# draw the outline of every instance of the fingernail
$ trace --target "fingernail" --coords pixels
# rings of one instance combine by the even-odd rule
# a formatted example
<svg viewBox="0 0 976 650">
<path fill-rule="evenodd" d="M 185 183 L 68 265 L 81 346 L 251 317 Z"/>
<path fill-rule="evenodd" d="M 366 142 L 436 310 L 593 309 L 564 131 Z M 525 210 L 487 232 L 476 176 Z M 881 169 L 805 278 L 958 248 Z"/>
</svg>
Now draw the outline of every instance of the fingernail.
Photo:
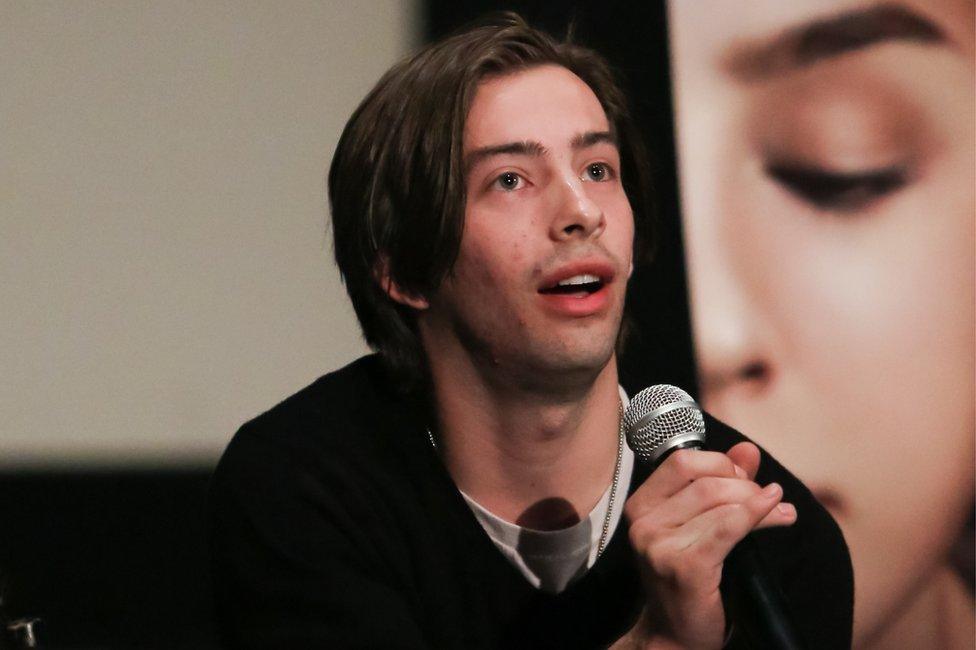
<svg viewBox="0 0 976 650">
<path fill-rule="evenodd" d="M 779 513 L 785 516 L 792 517 L 796 516 L 796 509 L 792 504 L 788 503 L 781 503 L 777 505 L 777 509 Z"/>
<path fill-rule="evenodd" d="M 762 493 L 766 498 L 773 498 L 779 496 L 781 493 L 781 488 L 778 484 L 774 482 L 769 484 L 763 488 Z"/>
<path fill-rule="evenodd" d="M 738 478 L 747 478 L 747 474 L 746 473 L 742 468 L 737 465 L 734 465 L 734 469 L 735 473 Z"/>
</svg>

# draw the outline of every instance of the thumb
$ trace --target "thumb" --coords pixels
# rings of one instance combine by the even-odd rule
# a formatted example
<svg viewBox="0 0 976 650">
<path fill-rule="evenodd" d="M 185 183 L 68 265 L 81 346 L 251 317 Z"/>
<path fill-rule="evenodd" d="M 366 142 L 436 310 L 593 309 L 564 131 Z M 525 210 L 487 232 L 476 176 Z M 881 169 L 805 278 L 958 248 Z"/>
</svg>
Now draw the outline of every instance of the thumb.
<svg viewBox="0 0 976 650">
<path fill-rule="evenodd" d="M 750 442 L 743 442 L 735 445 L 727 451 L 727 455 L 736 465 L 744 470 L 750 480 L 754 479 L 759 467 L 761 454 L 757 446 Z"/>
</svg>

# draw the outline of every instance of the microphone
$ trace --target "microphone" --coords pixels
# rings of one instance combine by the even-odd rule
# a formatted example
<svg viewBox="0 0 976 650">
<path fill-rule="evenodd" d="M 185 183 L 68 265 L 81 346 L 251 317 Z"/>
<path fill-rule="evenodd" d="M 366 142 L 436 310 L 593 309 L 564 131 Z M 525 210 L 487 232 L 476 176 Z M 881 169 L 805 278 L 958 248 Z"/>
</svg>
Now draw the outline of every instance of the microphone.
<svg viewBox="0 0 976 650">
<path fill-rule="evenodd" d="M 633 397 L 623 419 L 628 444 L 638 457 L 655 469 L 673 452 L 685 448 L 704 449 L 706 437 L 703 414 L 694 399 L 682 389 L 666 384 L 661 384 L 646 388 Z M 787 612 L 783 595 L 767 577 L 755 542 L 750 535 L 739 542 L 726 559 L 724 566 L 729 579 L 728 584 L 737 597 L 735 603 L 736 616 L 734 620 L 747 638 L 757 647 L 785 650 L 800 650 L 804 647 Z"/>
</svg>

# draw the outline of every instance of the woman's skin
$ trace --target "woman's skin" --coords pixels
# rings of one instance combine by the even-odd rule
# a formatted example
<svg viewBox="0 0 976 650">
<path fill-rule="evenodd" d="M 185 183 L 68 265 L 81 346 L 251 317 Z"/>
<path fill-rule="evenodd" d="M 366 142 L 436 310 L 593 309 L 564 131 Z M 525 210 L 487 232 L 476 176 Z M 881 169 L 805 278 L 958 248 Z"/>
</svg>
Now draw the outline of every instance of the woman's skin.
<svg viewBox="0 0 976 650">
<path fill-rule="evenodd" d="M 866 648 L 974 647 L 974 600 L 945 559 L 973 505 L 974 493 L 974 142 L 974 6 L 972 1 L 756 0 L 671 1 L 670 8 L 682 200 L 696 349 L 705 408 L 756 440 L 808 484 L 837 518 L 850 545 L 855 571 L 855 646 Z"/>
</svg>

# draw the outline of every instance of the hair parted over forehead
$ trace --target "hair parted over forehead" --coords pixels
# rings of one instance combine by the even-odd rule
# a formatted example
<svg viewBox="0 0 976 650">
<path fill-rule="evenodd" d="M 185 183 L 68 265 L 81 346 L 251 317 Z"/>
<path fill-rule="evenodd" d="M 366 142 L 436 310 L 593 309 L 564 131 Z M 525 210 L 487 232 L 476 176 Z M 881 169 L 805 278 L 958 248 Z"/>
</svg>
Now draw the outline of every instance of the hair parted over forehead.
<svg viewBox="0 0 976 650">
<path fill-rule="evenodd" d="M 531 27 L 518 15 L 506 12 L 430 45 L 389 69 L 358 107 L 342 132 L 327 179 L 333 229 L 335 258 L 368 344 L 378 351 L 402 387 L 408 387 L 424 377 L 425 357 L 416 331 L 414 310 L 394 302 L 380 285 L 378 270 L 383 267 L 402 292 L 422 297 L 436 290 L 456 261 L 464 225 L 465 185 L 462 144 L 466 117 L 479 83 L 486 78 L 510 74 L 541 65 L 561 65 L 587 83 L 601 104 L 620 147 L 623 185 L 635 214 L 635 253 L 638 258 L 649 251 L 649 188 L 646 163 L 639 134 L 632 125 L 626 101 L 608 64 L 596 52 L 568 42 L 561 42 Z"/>
</svg>

